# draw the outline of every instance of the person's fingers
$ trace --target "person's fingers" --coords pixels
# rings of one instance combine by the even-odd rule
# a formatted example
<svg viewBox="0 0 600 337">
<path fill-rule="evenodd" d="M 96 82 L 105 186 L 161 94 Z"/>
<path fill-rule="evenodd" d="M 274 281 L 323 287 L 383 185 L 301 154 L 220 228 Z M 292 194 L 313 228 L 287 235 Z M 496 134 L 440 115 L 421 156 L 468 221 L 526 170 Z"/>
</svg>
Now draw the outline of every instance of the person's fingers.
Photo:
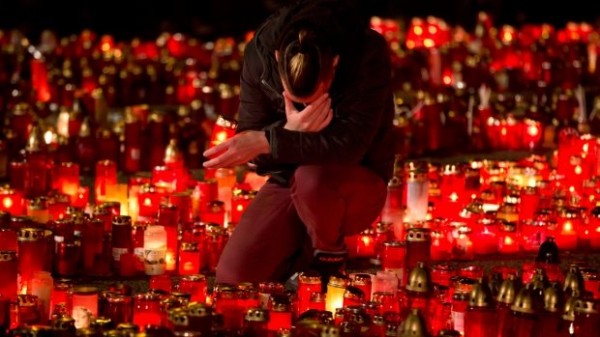
<svg viewBox="0 0 600 337">
<path fill-rule="evenodd" d="M 229 146 L 230 140 L 227 140 L 223 142 L 210 148 L 209 148 L 203 152 L 203 156 L 207 158 L 213 157 L 217 155 L 222 152 L 226 151 Z"/>
<path fill-rule="evenodd" d="M 330 108 L 325 116 L 325 117 L 317 127 L 315 131 L 316 132 L 323 130 L 324 128 L 328 126 L 331 121 L 333 117 L 333 110 L 331 109 Z"/>
<path fill-rule="evenodd" d="M 297 111 L 294 106 L 292 101 L 287 92 L 288 91 L 284 91 L 283 94 L 285 105 L 285 109 L 286 115 L 297 112 Z"/>
</svg>

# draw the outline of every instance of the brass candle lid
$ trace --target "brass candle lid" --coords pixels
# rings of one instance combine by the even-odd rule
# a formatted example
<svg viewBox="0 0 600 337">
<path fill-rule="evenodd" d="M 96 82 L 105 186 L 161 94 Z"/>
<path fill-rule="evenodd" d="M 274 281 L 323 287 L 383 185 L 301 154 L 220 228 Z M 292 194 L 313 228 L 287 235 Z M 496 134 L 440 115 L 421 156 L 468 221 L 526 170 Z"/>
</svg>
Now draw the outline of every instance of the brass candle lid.
<svg viewBox="0 0 600 337">
<path fill-rule="evenodd" d="M 412 309 L 408 316 L 405 320 L 400 326 L 398 333 L 398 337 L 428 337 L 427 331 L 427 327 L 424 319 L 421 313 L 418 309 Z"/>
<path fill-rule="evenodd" d="M 0 262 L 16 261 L 17 259 L 17 255 L 16 251 L 0 251 Z"/>
<path fill-rule="evenodd" d="M 532 290 L 528 287 L 523 287 L 519 292 L 515 299 L 515 300 L 511 308 L 512 311 L 521 313 L 530 314 L 534 314 L 538 311 L 535 305 L 534 298 Z"/>
<path fill-rule="evenodd" d="M 250 308 L 246 313 L 244 317 L 244 320 L 248 322 L 253 322 L 264 323 L 269 321 L 269 312 L 267 309 L 259 308 Z"/>
<path fill-rule="evenodd" d="M 406 290 L 421 293 L 427 293 L 431 291 L 431 277 L 429 271 L 425 266 L 424 262 L 418 262 L 417 266 L 412 269 L 409 274 L 408 281 L 406 285 Z"/>
<path fill-rule="evenodd" d="M 519 283 L 516 276 L 514 274 L 510 274 L 505 280 L 503 280 L 500 286 L 498 294 L 496 299 L 500 303 L 507 304 L 509 305 L 513 303 L 515 298 L 517 294 Z"/>
<path fill-rule="evenodd" d="M 308 284 L 321 284 L 321 278 L 319 273 L 315 271 L 304 271 L 306 272 L 302 272 L 298 275 L 298 279 L 301 283 Z"/>
<path fill-rule="evenodd" d="M 192 302 L 188 304 L 187 309 L 189 315 L 195 317 L 208 317 L 212 315 L 212 308 L 205 304 L 206 303 L 196 302 Z"/>
<path fill-rule="evenodd" d="M 569 295 L 575 292 L 581 293 L 584 289 L 584 283 L 583 276 L 579 269 L 577 265 L 572 264 L 569 268 L 568 272 L 563 283 L 563 291 Z"/>
<path fill-rule="evenodd" d="M 469 303 L 469 307 L 475 307 L 479 308 L 486 307 L 491 307 L 493 303 L 493 297 L 490 289 L 488 284 L 482 279 L 480 279 L 473 289 L 470 294 Z"/>
<path fill-rule="evenodd" d="M 564 308 L 564 294 L 558 283 L 554 282 L 553 284 L 544 291 L 544 309 L 548 312 L 552 312 L 554 313 L 559 311 Z"/>
</svg>

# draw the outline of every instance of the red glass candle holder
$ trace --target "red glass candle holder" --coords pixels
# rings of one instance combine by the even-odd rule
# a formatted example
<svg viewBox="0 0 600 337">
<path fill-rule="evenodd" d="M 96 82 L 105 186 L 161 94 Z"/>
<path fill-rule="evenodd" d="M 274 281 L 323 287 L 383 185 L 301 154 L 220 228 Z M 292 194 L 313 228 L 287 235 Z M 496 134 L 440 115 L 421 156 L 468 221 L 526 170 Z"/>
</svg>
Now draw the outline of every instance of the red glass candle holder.
<svg viewBox="0 0 600 337">
<path fill-rule="evenodd" d="M 256 191 L 250 191 L 237 188 L 234 188 L 232 192 L 233 193 L 232 202 L 230 222 L 239 223 L 241 217 L 256 195 Z"/>
<path fill-rule="evenodd" d="M 94 287 L 84 286 L 81 286 L 72 288 L 68 298 L 70 308 L 71 308 L 72 316 L 75 320 L 75 324 L 76 328 L 85 328 L 89 327 L 91 318 L 98 316 L 98 304 L 99 298 L 98 293 L 98 289 Z"/>
<path fill-rule="evenodd" d="M 498 251 L 502 254 L 515 254 L 520 252 L 520 243 L 519 236 L 516 230 L 516 224 L 514 223 L 506 222 L 502 224 L 501 229 L 498 236 Z"/>
<path fill-rule="evenodd" d="M 200 271 L 201 264 L 200 260 L 204 258 L 200 255 L 200 251 L 197 243 L 191 242 L 183 242 L 180 244 L 179 259 L 178 263 L 179 267 L 179 275 L 185 275 L 198 274 Z"/>
<path fill-rule="evenodd" d="M 52 183 L 56 185 L 55 186 L 61 193 L 72 197 L 72 198 L 76 196 L 80 184 L 79 181 L 79 165 L 75 163 L 69 162 L 64 162 L 59 164 L 56 168 L 56 176 Z"/>
<path fill-rule="evenodd" d="M 120 259 L 122 254 L 128 253 L 132 253 L 133 248 L 132 237 L 132 224 L 130 216 L 118 216 L 113 219 L 112 226 L 112 249 L 113 265 L 115 270 L 118 271 L 120 268 Z"/>
<path fill-rule="evenodd" d="M 312 294 L 316 292 L 321 292 L 322 288 L 321 279 L 319 274 L 314 272 L 303 272 L 298 275 L 298 289 L 297 293 L 298 303 L 298 310 L 300 314 L 304 312 L 309 309 L 309 304 Z"/>
<path fill-rule="evenodd" d="M 382 269 L 385 271 L 389 271 L 395 273 L 398 278 L 400 285 L 404 285 L 406 281 L 407 269 L 407 246 L 404 242 L 396 241 L 391 241 L 384 243 L 384 248 L 382 256 Z"/>
<path fill-rule="evenodd" d="M 406 266 L 408 270 L 411 270 L 418 265 L 419 261 L 426 264 L 430 262 L 431 246 L 431 230 L 426 228 L 411 228 L 407 230 L 406 243 L 406 255 L 407 261 Z"/>
<path fill-rule="evenodd" d="M 18 264 L 17 253 L 14 251 L 0 251 L 0 270 L 3 270 L 0 274 L 0 298 L 8 299 L 12 301 L 15 301 L 17 297 L 17 278 Z"/>
<path fill-rule="evenodd" d="M 158 213 L 161 198 L 161 194 L 156 191 L 152 185 L 144 185 L 142 189 L 138 195 L 138 214 L 140 218 L 146 219 L 150 219 L 156 217 Z"/>
<path fill-rule="evenodd" d="M 182 277 L 179 282 L 179 292 L 187 293 L 191 295 L 191 300 L 195 302 L 206 303 L 208 292 L 208 283 L 207 279 L 204 275 L 200 274 L 194 275 L 187 275 Z"/>
<path fill-rule="evenodd" d="M 46 266 L 46 260 L 39 257 L 46 256 L 48 249 L 48 243 L 46 239 L 44 229 L 40 228 L 21 228 L 18 233 L 18 268 L 21 279 L 21 284 L 26 284 L 31 278 L 35 272 L 44 271 Z"/>
<path fill-rule="evenodd" d="M 216 179 L 212 178 L 210 179 L 206 179 L 202 181 L 197 182 L 192 195 L 192 213 L 194 218 L 198 217 L 201 213 L 206 211 L 210 205 L 209 202 L 213 200 L 218 200 L 218 184 Z"/>
<path fill-rule="evenodd" d="M 22 193 L 12 189 L 8 188 L 0 188 L 0 211 L 7 212 L 14 216 L 25 215 L 24 199 Z"/>
<path fill-rule="evenodd" d="M 156 294 L 148 293 L 142 293 L 134 296 L 133 301 L 133 317 L 132 322 L 143 330 L 144 330 L 145 326 L 152 324 L 156 324 L 161 321 L 160 302 L 160 296 Z"/>
<path fill-rule="evenodd" d="M 237 126 L 237 121 L 222 115 L 219 115 L 216 120 L 211 133 L 210 142 L 211 147 L 219 144 L 232 137 L 235 133 Z"/>
<path fill-rule="evenodd" d="M 95 193 L 95 199 L 97 203 L 105 201 L 107 197 L 111 195 L 116 187 L 117 183 L 117 166 L 115 162 L 108 160 L 97 161 L 96 165 L 94 189 Z"/>
<path fill-rule="evenodd" d="M 129 323 L 132 321 L 133 311 L 133 301 L 131 296 L 111 293 L 106 299 L 106 303 L 101 313 L 102 317 L 109 318 L 113 324 L 117 325 L 123 323 Z"/>
</svg>

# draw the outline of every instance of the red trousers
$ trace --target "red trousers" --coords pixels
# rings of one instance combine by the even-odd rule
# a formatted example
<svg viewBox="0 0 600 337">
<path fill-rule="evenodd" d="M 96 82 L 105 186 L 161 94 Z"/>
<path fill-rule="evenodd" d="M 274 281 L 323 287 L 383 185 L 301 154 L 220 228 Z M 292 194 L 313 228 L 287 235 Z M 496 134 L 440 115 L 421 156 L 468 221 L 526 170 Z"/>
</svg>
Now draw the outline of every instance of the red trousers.
<svg viewBox="0 0 600 337">
<path fill-rule="evenodd" d="M 344 236 L 356 234 L 368 228 L 378 217 L 384 204 L 386 196 L 386 182 L 370 170 L 359 166 L 331 166 L 312 165 L 299 167 L 295 172 L 289 188 L 267 182 L 260 190 L 242 216 L 223 251 L 216 269 L 216 282 L 221 283 L 260 282 L 264 281 L 283 282 L 294 273 L 305 269 L 312 259 L 314 251 L 337 252 L 345 251 Z"/>
</svg>

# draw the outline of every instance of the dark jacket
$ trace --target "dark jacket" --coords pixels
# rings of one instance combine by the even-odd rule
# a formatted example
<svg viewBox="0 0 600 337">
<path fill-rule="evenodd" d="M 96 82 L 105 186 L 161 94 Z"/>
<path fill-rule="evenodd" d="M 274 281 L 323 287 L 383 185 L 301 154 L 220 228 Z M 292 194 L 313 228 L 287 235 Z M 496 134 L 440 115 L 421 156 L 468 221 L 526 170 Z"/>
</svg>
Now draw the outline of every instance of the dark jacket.
<svg viewBox="0 0 600 337">
<path fill-rule="evenodd" d="M 257 31 L 254 37 L 246 46 L 241 81 L 240 106 L 238 118 L 238 132 L 246 130 L 265 130 L 270 143 L 271 154 L 260 156 L 254 160 L 258 173 L 271 175 L 271 179 L 286 186 L 297 165 L 326 164 L 361 165 L 374 171 L 386 182 L 391 178 L 394 159 L 393 124 L 394 107 L 391 80 L 390 56 L 387 44 L 383 37 L 351 14 L 351 9 L 341 6 L 339 1 L 325 0 L 309 0 L 282 10 L 268 19 Z M 275 53 L 278 34 L 287 22 L 304 18 L 329 25 L 333 31 L 344 32 L 340 40 L 340 58 L 330 92 L 334 116 L 330 124 L 320 132 L 308 133 L 287 130 L 283 128 L 286 118 L 282 93 L 283 89 L 276 65 Z"/>
</svg>

